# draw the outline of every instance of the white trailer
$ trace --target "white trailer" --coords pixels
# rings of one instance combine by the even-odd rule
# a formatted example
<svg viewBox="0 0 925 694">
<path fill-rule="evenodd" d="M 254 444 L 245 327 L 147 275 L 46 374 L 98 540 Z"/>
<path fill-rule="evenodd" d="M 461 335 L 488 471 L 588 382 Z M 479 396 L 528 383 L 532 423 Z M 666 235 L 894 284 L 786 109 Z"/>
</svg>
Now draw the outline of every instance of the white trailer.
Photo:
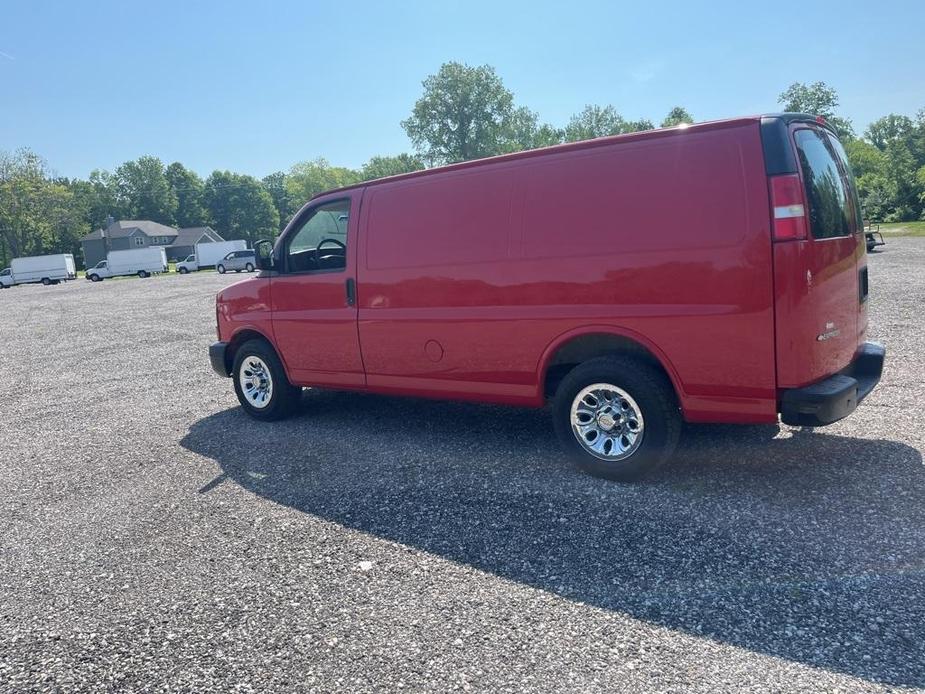
<svg viewBox="0 0 925 694">
<path fill-rule="evenodd" d="M 196 244 L 194 253 L 176 264 L 176 271 L 183 274 L 209 267 L 213 267 L 230 252 L 247 249 L 247 244 L 245 240 L 233 240 L 231 241 L 200 243 Z"/>
<path fill-rule="evenodd" d="M 45 285 L 57 284 L 61 281 L 72 280 L 76 278 L 76 268 L 73 255 L 69 254 L 52 254 L 46 255 L 16 258 L 12 260 L 10 267 L 0 271 L 0 288 L 5 288 L 20 284 L 40 282 Z"/>
<path fill-rule="evenodd" d="M 167 271 L 168 266 L 165 248 L 158 246 L 151 246 L 144 248 L 115 251 L 110 251 L 107 255 L 107 259 L 86 270 L 86 279 L 93 281 L 101 281 L 106 278 L 118 276 L 136 275 L 143 277 Z"/>
</svg>

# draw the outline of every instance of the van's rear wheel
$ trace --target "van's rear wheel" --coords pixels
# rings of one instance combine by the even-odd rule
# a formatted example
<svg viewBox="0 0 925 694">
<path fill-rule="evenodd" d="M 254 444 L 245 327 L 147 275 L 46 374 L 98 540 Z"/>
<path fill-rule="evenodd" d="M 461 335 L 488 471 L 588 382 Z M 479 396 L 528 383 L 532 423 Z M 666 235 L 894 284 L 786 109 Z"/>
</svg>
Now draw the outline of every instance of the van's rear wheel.
<svg viewBox="0 0 925 694">
<path fill-rule="evenodd" d="M 266 421 L 282 419 L 292 414 L 300 404 L 302 389 L 289 383 L 280 360 L 273 349 L 263 340 L 255 339 L 244 343 L 235 353 L 232 375 L 236 394 L 245 412 L 255 419 Z"/>
<path fill-rule="evenodd" d="M 245 270 L 249 273 L 254 271 L 255 270 L 255 266 L 251 263 L 247 263 L 245 266 Z"/>
<path fill-rule="evenodd" d="M 50 286 L 52 283 L 50 279 L 51 278 L 42 278 L 41 283 L 45 286 Z"/>
<path fill-rule="evenodd" d="M 568 373 L 557 389 L 553 405 L 554 426 L 563 448 L 578 466 L 593 475 L 619 481 L 635 480 L 657 469 L 672 455 L 680 436 L 681 418 L 670 382 L 659 372 L 643 362 L 629 358 L 613 356 L 592 359 L 581 364 Z"/>
<path fill-rule="evenodd" d="M 147 272 L 143 270 L 139 270 L 137 274 L 139 278 L 144 278 L 148 277 L 148 273 Z"/>
</svg>

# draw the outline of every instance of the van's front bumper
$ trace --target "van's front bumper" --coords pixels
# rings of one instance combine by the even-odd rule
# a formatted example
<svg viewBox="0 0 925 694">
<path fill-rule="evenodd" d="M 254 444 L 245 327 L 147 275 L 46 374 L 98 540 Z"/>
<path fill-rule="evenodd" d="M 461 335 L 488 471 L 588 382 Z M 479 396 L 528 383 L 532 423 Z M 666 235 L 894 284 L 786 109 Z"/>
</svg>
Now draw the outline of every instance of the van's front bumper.
<svg viewBox="0 0 925 694">
<path fill-rule="evenodd" d="M 852 363 L 840 372 L 813 384 L 800 388 L 784 390 L 781 397 L 781 419 L 786 424 L 798 426 L 825 426 L 850 415 L 865 397 L 874 389 L 881 377 L 885 355 L 885 348 L 877 343 L 865 342 Z"/>
<path fill-rule="evenodd" d="M 212 367 L 215 372 L 221 376 L 228 377 L 231 375 L 229 371 L 226 359 L 227 343 L 219 341 L 211 344 L 209 348 L 209 356 Z"/>
</svg>

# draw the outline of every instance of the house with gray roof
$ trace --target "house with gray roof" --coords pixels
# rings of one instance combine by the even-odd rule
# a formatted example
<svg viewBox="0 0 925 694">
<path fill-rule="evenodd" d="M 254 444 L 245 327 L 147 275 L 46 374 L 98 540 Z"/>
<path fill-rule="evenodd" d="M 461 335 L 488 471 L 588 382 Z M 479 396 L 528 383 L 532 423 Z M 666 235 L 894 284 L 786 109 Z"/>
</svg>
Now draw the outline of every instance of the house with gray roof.
<svg viewBox="0 0 925 694">
<path fill-rule="evenodd" d="M 164 246 L 169 261 L 181 260 L 194 252 L 196 243 L 220 242 L 225 240 L 209 226 L 192 227 L 179 229 L 147 220 L 114 220 L 104 229 L 99 229 L 81 238 L 85 267 L 91 267 L 106 258 L 107 251 L 124 250 L 154 246 Z"/>
</svg>

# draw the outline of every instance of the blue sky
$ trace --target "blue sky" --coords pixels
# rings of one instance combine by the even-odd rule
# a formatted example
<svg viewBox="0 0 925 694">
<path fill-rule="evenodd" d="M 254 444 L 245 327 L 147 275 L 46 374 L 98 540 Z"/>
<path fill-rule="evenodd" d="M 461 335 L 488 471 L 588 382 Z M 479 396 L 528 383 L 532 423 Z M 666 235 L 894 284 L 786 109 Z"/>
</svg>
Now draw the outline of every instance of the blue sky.
<svg viewBox="0 0 925 694">
<path fill-rule="evenodd" d="M 560 126 L 587 103 L 612 104 L 626 117 L 659 120 L 676 103 L 703 120 L 777 110 L 776 96 L 792 82 L 822 80 L 839 90 L 842 115 L 852 118 L 857 128 L 888 112 L 912 115 L 925 105 L 925 53 L 922 49 L 925 2 L 834 2 L 830 3 L 672 2 L 424 2 L 420 3 L 256 2 L 45 2 L 38 0 L 0 0 L 0 150 L 27 146 L 42 154 L 61 175 L 86 177 L 93 168 L 111 169 L 144 153 L 182 162 L 204 176 L 218 168 L 261 176 L 319 156 L 339 165 L 359 166 L 372 155 L 404 152 L 411 147 L 400 125 L 421 92 L 421 80 L 448 60 L 494 65 L 518 103 L 539 112 L 541 119 Z"/>
</svg>

